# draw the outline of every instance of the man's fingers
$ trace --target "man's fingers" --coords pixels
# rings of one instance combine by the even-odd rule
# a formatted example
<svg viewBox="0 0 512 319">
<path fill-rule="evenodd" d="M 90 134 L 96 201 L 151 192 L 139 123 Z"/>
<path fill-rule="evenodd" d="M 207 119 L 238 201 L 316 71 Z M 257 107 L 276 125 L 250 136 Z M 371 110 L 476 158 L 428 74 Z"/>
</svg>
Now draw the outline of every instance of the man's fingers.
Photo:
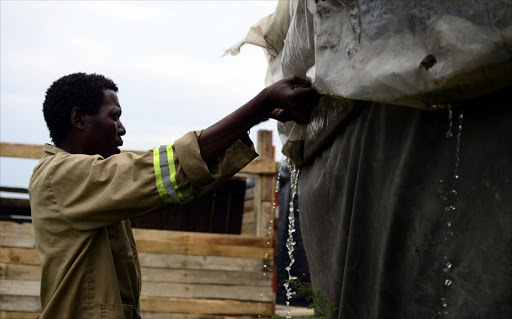
<svg viewBox="0 0 512 319">
<path fill-rule="evenodd" d="M 319 99 L 321 95 L 315 90 L 311 87 L 305 88 L 307 87 L 297 87 L 293 89 L 293 93 L 295 97 L 296 104 L 299 110 L 303 110 L 315 107 L 318 103 Z"/>
<path fill-rule="evenodd" d="M 291 120 L 296 122 L 300 124 L 307 124 L 309 121 L 311 110 L 309 109 L 300 112 L 296 111 L 287 111 L 280 108 L 275 108 L 269 115 L 269 117 L 277 120 L 283 122 L 291 121 Z"/>
<path fill-rule="evenodd" d="M 286 81 L 290 83 L 292 87 L 305 87 L 303 88 L 311 87 L 311 83 L 308 81 L 304 79 L 300 78 L 296 76 L 290 76 L 286 78 Z"/>
</svg>

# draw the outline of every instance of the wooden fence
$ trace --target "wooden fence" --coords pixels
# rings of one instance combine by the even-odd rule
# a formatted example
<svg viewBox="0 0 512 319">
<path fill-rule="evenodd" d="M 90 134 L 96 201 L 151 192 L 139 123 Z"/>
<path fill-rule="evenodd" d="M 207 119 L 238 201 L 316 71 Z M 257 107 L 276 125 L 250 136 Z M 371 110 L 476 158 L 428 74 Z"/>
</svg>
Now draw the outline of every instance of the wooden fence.
<svg viewBox="0 0 512 319">
<path fill-rule="evenodd" d="M 272 222 L 273 218 L 272 205 L 275 175 L 278 168 L 273 160 L 272 131 L 259 131 L 257 148 L 260 158 L 249 164 L 240 174 L 254 179 L 255 187 L 247 192 L 243 217 L 242 235 L 219 234 L 143 229 L 133 229 L 142 269 L 142 288 L 141 305 L 142 317 L 146 319 L 181 318 L 243 318 L 266 317 L 274 311 L 273 271 L 274 241 Z M 32 225 L 28 223 L 0 222 L 0 318 L 36 318 L 40 310 L 39 296 L 40 264 L 35 247 Z M 0 143 L 0 156 L 40 158 L 42 146 Z"/>
<path fill-rule="evenodd" d="M 261 237 L 139 229 L 134 229 L 134 236 L 137 244 L 142 271 L 142 286 L 141 309 L 143 318 L 175 318 L 182 317 L 191 318 L 190 314 L 200 315 L 201 318 L 216 318 L 221 315 L 269 315 L 272 311 L 273 296 L 272 281 L 272 260 L 263 256 L 273 256 L 273 248 L 266 246 L 267 238 Z M 0 318 L 36 318 L 40 310 L 39 297 L 39 289 L 41 270 L 39 259 L 35 247 L 33 229 L 31 223 L 0 222 Z"/>
</svg>

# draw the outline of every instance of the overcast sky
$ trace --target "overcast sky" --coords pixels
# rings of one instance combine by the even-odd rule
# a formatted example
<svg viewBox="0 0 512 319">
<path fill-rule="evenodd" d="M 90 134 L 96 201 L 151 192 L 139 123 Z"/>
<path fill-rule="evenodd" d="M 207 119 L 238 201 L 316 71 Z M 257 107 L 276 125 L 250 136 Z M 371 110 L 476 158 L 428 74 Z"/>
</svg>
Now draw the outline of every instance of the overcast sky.
<svg viewBox="0 0 512 319">
<path fill-rule="evenodd" d="M 1 1 L 0 38 L 1 61 L 0 114 L 0 141 L 5 142 L 44 144 L 51 142 L 42 114 L 42 104 L 45 92 L 51 83 L 63 75 L 76 72 L 99 73 L 112 78 L 118 85 L 120 102 L 123 109 L 122 121 L 127 129 L 123 149 L 145 150 L 161 144 L 168 144 L 191 130 L 205 128 L 246 102 L 263 89 L 267 64 L 262 48 L 247 45 L 243 47 L 240 55 L 221 57 L 225 50 L 243 38 L 251 26 L 275 10 L 276 1 L 267 0 L 251 1 L 27 1 Z M 18 160 L 0 157 L 0 186 L 26 187 L 36 160 Z M 273 129 L 277 160 L 281 158 L 279 141 L 274 121 L 270 120 L 250 131 L 254 141 L 258 129 Z"/>
</svg>

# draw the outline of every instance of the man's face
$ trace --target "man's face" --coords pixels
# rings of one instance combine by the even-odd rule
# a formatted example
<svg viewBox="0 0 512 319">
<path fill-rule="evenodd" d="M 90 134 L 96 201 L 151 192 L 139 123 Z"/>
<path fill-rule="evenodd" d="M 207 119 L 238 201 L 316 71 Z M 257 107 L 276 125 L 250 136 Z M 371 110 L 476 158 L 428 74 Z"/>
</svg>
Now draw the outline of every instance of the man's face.
<svg viewBox="0 0 512 319">
<path fill-rule="evenodd" d="M 122 146 L 123 142 L 121 136 L 125 135 L 126 131 L 120 120 L 121 112 L 121 107 L 116 92 L 109 90 L 104 90 L 104 99 L 97 115 L 85 115 L 84 119 L 85 123 L 84 139 L 86 148 L 86 154 L 93 155 L 98 154 L 106 158 L 112 155 L 120 153 L 119 146 Z"/>
</svg>

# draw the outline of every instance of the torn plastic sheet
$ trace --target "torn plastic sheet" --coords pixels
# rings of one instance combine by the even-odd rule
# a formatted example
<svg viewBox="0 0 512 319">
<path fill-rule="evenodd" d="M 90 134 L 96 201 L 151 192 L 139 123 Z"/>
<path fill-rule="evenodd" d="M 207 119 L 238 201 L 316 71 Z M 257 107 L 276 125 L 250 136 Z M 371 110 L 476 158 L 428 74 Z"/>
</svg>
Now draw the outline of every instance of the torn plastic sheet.
<svg viewBox="0 0 512 319">
<path fill-rule="evenodd" d="M 225 52 L 236 55 L 243 44 L 250 43 L 263 47 L 269 63 L 266 81 L 267 85 L 289 75 L 294 75 L 308 79 L 319 92 L 340 99 L 362 100 L 424 108 L 433 108 L 484 95 L 512 84 L 512 0 L 482 0 L 478 1 L 456 0 L 445 1 L 437 0 L 382 1 L 358 0 L 320 1 L 310 0 L 279 1 L 274 14 L 266 17 L 253 27 L 245 39 Z M 307 127 L 286 123 L 278 126 L 283 143 L 283 154 L 294 148 L 287 144 L 299 145 L 305 136 Z"/>
</svg>

